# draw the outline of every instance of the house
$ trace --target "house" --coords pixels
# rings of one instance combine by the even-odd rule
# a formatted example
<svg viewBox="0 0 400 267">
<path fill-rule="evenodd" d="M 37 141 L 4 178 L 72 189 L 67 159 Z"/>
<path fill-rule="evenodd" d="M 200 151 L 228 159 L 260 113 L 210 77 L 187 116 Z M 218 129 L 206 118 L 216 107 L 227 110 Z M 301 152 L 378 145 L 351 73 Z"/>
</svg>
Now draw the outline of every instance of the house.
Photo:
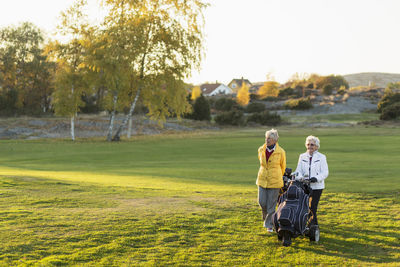
<svg viewBox="0 0 400 267">
<path fill-rule="evenodd" d="M 252 85 L 250 87 L 249 92 L 255 94 L 258 92 L 259 88 L 263 86 L 264 84 L 264 82 L 255 82 L 257 83 L 252 83 Z"/>
<path fill-rule="evenodd" d="M 240 79 L 233 79 L 228 85 L 229 89 L 230 87 L 234 93 L 237 93 L 240 88 L 241 88 L 243 83 L 244 83 L 250 88 L 252 84 L 248 79 L 244 79 L 243 77 Z"/>
<path fill-rule="evenodd" d="M 211 96 L 225 94 L 232 94 L 232 90 L 230 88 L 223 84 L 217 83 L 213 83 L 215 84 L 204 84 L 200 85 L 200 87 L 201 91 L 204 96 Z"/>
</svg>

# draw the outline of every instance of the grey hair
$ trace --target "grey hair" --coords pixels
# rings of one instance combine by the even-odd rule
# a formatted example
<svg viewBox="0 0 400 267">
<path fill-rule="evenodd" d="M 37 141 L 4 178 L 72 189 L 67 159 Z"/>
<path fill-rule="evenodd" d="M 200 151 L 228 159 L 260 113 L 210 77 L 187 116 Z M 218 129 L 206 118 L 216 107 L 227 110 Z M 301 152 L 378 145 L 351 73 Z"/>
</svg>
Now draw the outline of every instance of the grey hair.
<svg viewBox="0 0 400 267">
<path fill-rule="evenodd" d="M 278 131 L 276 129 L 273 129 L 266 131 L 265 136 L 266 138 L 270 137 L 274 139 L 276 142 L 279 138 Z"/>
<path fill-rule="evenodd" d="M 307 142 L 311 141 L 313 143 L 318 147 L 319 150 L 320 146 L 320 142 L 319 138 L 311 135 L 307 137 L 306 140 L 305 144 L 307 148 Z"/>
</svg>

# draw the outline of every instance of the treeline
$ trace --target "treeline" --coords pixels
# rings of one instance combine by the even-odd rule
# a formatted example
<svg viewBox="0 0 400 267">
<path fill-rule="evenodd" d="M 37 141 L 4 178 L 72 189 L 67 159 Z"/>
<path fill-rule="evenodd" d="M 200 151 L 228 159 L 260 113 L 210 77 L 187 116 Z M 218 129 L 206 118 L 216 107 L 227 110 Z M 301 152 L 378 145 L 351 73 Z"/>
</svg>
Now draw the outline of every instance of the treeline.
<svg viewBox="0 0 400 267">
<path fill-rule="evenodd" d="M 187 87 L 184 81 L 193 69 L 199 66 L 202 54 L 203 26 L 202 13 L 206 5 L 196 0 L 145 0 L 131 1 L 109 0 L 103 2 L 108 13 L 99 25 L 91 25 L 87 16 L 83 12 L 87 4 L 85 0 L 76 0 L 74 4 L 62 14 L 58 33 L 64 41 L 47 41 L 39 29 L 30 23 L 24 23 L 16 27 L 9 27 L 0 29 L 0 115 L 37 115 L 50 113 L 71 118 L 71 136 L 74 140 L 74 123 L 76 115 L 81 112 L 89 112 L 108 111 L 111 116 L 107 140 L 119 140 L 121 131 L 130 119 L 138 103 L 147 111 L 150 117 L 161 121 L 170 116 L 180 116 L 190 111 L 190 104 L 186 101 Z M 114 127 L 114 117 L 117 112 L 123 112 L 127 115 L 120 126 Z"/>
</svg>

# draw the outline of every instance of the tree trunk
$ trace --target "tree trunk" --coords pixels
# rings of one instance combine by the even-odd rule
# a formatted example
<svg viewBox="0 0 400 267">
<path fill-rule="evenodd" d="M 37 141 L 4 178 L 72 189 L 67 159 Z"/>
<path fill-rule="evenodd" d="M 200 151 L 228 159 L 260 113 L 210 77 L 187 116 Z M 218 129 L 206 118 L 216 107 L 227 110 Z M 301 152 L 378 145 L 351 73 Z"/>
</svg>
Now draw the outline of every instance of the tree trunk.
<svg viewBox="0 0 400 267">
<path fill-rule="evenodd" d="M 117 131 L 112 140 L 113 141 L 120 141 L 120 136 L 123 129 L 126 125 L 129 119 L 130 120 L 131 118 L 136 105 L 136 103 L 139 97 L 141 90 L 141 88 L 139 88 L 137 92 L 134 100 L 131 105 L 130 109 L 128 113 L 124 119 L 122 123 L 119 127 Z"/>
<path fill-rule="evenodd" d="M 129 139 L 131 138 L 132 124 L 132 117 L 131 117 L 128 122 L 128 123 L 127 138 Z"/>
<path fill-rule="evenodd" d="M 70 121 L 71 127 L 71 135 L 72 141 L 75 141 L 75 130 L 74 132 L 75 128 L 75 114 L 71 116 L 71 123 Z M 74 85 L 73 87 L 72 85 L 71 90 L 72 96 L 74 93 Z"/>
<path fill-rule="evenodd" d="M 75 117 L 74 114 L 71 118 L 71 135 L 72 141 L 75 141 L 75 134 L 74 130 L 75 122 Z"/>
<path fill-rule="evenodd" d="M 116 110 L 117 100 L 118 100 L 118 96 L 115 94 L 113 98 L 113 109 L 111 113 L 110 123 L 107 137 L 107 141 L 112 141 L 112 135 L 114 122 Z"/>
</svg>

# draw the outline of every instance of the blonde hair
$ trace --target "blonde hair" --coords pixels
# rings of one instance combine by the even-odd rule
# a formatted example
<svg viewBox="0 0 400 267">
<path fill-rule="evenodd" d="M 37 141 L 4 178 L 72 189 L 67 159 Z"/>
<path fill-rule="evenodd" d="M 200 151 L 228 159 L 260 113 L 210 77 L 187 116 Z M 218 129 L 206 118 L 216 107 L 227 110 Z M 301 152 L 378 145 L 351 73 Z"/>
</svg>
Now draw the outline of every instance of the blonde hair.
<svg viewBox="0 0 400 267">
<path fill-rule="evenodd" d="M 276 142 L 279 138 L 278 131 L 276 129 L 273 129 L 266 131 L 265 136 L 266 138 L 270 137 L 274 139 Z"/>
<path fill-rule="evenodd" d="M 319 138 L 311 135 L 307 137 L 305 143 L 306 148 L 307 146 L 307 142 L 311 142 L 315 144 L 319 150 L 320 146 L 320 142 Z"/>
</svg>

